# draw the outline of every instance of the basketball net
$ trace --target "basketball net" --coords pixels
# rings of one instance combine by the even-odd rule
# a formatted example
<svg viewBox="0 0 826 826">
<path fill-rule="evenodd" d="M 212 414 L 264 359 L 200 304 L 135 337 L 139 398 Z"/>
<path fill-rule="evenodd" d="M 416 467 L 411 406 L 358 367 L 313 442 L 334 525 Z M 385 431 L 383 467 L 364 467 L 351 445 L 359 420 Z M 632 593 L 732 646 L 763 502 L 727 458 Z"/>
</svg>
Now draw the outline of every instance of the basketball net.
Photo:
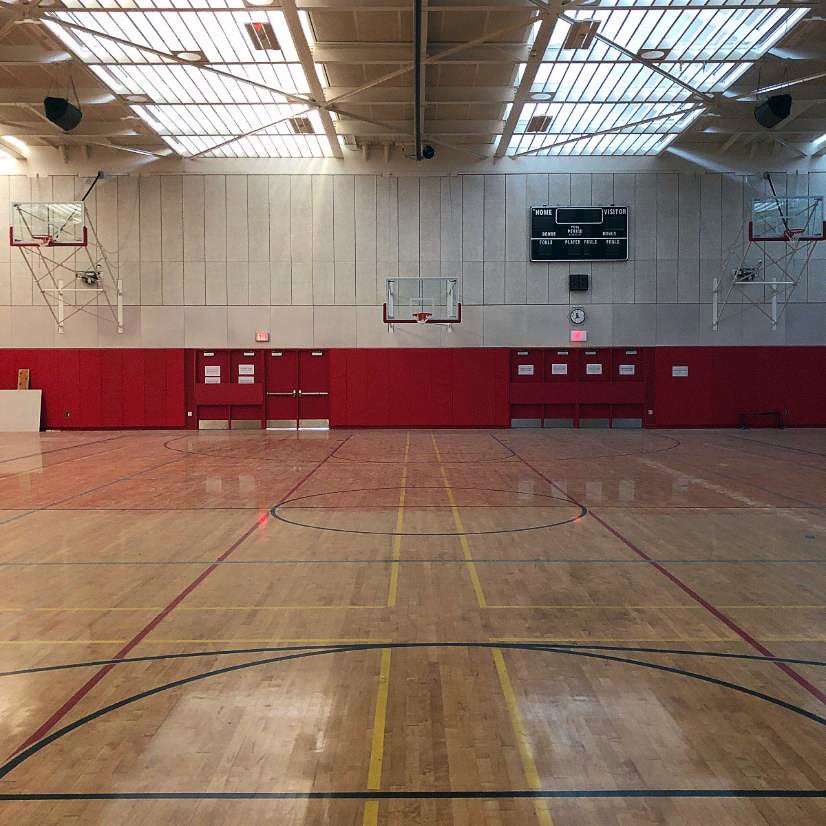
<svg viewBox="0 0 826 826">
<path fill-rule="evenodd" d="M 432 313 L 425 311 L 418 311 L 413 313 L 413 316 L 417 323 L 425 323 L 432 317 Z"/>
</svg>

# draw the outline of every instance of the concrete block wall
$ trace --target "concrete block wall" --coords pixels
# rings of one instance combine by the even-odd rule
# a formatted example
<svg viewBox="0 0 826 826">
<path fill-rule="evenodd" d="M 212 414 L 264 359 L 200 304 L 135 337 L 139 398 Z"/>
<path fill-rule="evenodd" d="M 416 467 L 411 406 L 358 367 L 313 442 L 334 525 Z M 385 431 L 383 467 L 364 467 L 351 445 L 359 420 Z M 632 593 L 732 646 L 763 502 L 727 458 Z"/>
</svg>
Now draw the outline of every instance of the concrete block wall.
<svg viewBox="0 0 826 826">
<path fill-rule="evenodd" d="M 59 335 L 18 250 L 0 246 L 0 347 L 251 346 L 255 330 L 271 330 L 272 342 L 284 347 L 553 346 L 567 343 L 569 305 L 586 305 L 589 344 L 600 345 L 826 344 L 826 244 L 821 244 L 776 331 L 756 308 L 739 298 L 716 333 L 711 330 L 712 279 L 721 276 L 730 250 L 741 248 L 752 197 L 767 187 L 761 177 L 675 172 L 555 173 L 469 174 L 447 176 L 190 174 L 123 176 L 99 183 L 86 205 L 125 285 L 126 333 L 118 337 L 109 319 L 81 313 L 67 322 L 65 335 Z M 629 262 L 537 265 L 528 261 L 528 207 L 543 204 L 614 204 L 630 206 Z M 390 333 L 380 319 L 386 276 L 460 276 L 464 322 L 454 328 L 402 326 Z M 72 200 L 84 193 L 89 180 L 71 175 L 0 177 L 0 224 L 6 221 L 11 200 Z M 826 195 L 826 172 L 773 176 L 778 193 Z M 591 291 L 572 295 L 567 291 L 570 270 L 591 273 Z M 751 296 L 762 301 L 762 288 L 754 287 Z"/>
</svg>

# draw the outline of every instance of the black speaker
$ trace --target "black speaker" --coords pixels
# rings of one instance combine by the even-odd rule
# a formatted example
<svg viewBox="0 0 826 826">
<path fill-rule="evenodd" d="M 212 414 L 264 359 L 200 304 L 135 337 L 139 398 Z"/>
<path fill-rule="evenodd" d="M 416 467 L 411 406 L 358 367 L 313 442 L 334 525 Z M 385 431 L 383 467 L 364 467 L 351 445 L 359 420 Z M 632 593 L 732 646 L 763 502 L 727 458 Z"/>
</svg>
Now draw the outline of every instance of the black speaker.
<svg viewBox="0 0 826 826">
<path fill-rule="evenodd" d="M 432 159 L 435 155 L 435 151 L 433 147 L 429 144 L 422 147 L 422 157 L 427 160 Z"/>
<path fill-rule="evenodd" d="M 764 102 L 758 105 L 754 111 L 754 117 L 758 124 L 766 128 L 770 129 L 777 125 L 788 117 L 791 113 L 792 99 L 791 95 L 776 95 L 770 97 Z"/>
<path fill-rule="evenodd" d="M 569 276 L 569 291 L 573 292 L 576 291 L 587 291 L 589 287 L 589 276 L 587 273 L 581 274 L 575 274 L 571 273 Z"/>
<path fill-rule="evenodd" d="M 50 97 L 46 97 L 43 102 L 45 114 L 48 120 L 67 132 L 77 127 L 82 118 L 82 113 L 80 109 L 64 98 Z"/>
</svg>

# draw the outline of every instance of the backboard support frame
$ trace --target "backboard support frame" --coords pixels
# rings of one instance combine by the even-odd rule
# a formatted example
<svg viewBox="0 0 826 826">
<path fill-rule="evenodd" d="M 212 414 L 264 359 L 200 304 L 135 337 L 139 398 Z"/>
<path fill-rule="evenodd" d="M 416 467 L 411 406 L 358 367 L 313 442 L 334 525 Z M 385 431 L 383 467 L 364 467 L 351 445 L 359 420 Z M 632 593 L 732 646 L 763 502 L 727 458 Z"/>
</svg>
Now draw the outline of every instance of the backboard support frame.
<svg viewBox="0 0 826 826">
<path fill-rule="evenodd" d="M 56 323 L 58 334 L 64 334 L 66 321 L 81 312 L 100 317 L 101 313 L 111 318 L 118 333 L 124 333 L 123 292 L 122 281 L 115 276 L 108 254 L 101 243 L 92 220 L 82 202 L 66 202 L 62 204 L 47 202 L 12 202 L 12 224 L 10 231 L 10 246 L 17 248 L 37 288 Z M 50 207 L 65 207 L 70 204 L 79 207 L 78 215 L 83 224 L 74 226 L 74 231 L 61 238 L 61 227 L 52 232 Z M 47 216 L 43 226 L 35 225 L 38 209 Z M 21 210 L 29 210 L 28 216 Z"/>
<path fill-rule="evenodd" d="M 771 186 L 773 197 L 755 198 L 752 203 L 752 213 L 745 232 L 730 249 L 723 278 L 714 278 L 712 288 L 712 330 L 718 331 L 729 305 L 743 306 L 744 302 L 752 305 L 769 320 L 772 330 L 776 329 L 796 289 L 806 275 L 818 243 L 826 240 L 826 223 L 823 219 L 824 200 L 823 196 L 777 196 L 769 175 L 765 175 Z M 753 288 L 762 288 L 762 296 L 755 297 Z M 770 270 L 774 277 L 766 275 Z"/>
</svg>

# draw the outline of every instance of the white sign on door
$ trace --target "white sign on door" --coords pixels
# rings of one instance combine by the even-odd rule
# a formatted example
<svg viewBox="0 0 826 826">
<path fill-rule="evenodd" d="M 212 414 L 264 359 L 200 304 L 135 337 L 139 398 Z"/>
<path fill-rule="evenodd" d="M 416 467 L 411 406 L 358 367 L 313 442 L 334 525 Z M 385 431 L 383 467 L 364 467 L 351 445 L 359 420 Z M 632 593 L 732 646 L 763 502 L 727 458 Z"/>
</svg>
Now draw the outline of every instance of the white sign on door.
<svg viewBox="0 0 826 826">
<path fill-rule="evenodd" d="M 238 372 L 239 376 L 254 376 L 255 370 L 255 364 L 238 364 Z"/>
<path fill-rule="evenodd" d="M 567 363 L 552 363 L 551 371 L 552 375 L 567 375 L 568 371 L 568 367 Z"/>
<path fill-rule="evenodd" d="M 586 366 L 586 375 L 602 375 L 603 370 L 602 367 L 603 367 L 601 363 L 587 363 Z"/>
<path fill-rule="evenodd" d="M 534 364 L 519 364 L 518 367 L 518 375 L 523 376 L 534 376 Z"/>
<path fill-rule="evenodd" d="M 619 364 L 619 375 L 635 375 L 635 364 Z"/>
<path fill-rule="evenodd" d="M 673 365 L 671 373 L 673 377 L 688 377 L 688 369 L 689 369 L 687 365 Z"/>
</svg>

